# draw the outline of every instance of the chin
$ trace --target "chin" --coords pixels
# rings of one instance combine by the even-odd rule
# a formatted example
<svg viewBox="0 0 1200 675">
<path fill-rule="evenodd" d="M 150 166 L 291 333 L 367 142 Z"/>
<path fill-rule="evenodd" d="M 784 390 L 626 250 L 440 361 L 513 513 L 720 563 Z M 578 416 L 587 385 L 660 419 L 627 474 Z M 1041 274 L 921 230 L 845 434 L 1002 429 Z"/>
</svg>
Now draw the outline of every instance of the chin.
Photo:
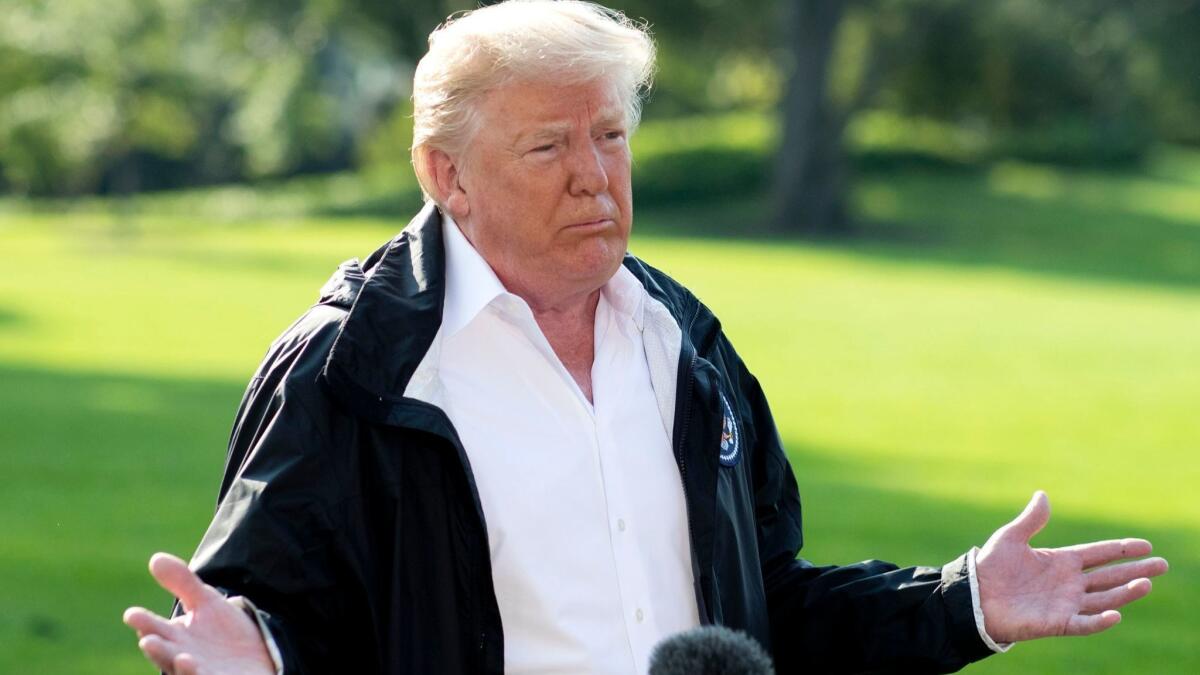
<svg viewBox="0 0 1200 675">
<path fill-rule="evenodd" d="M 605 239 L 590 243 L 589 250 L 583 251 L 570 266 L 580 277 L 595 278 L 601 279 L 601 285 L 617 272 L 623 260 L 628 243 L 623 239 L 618 242 L 610 239 Z"/>
</svg>

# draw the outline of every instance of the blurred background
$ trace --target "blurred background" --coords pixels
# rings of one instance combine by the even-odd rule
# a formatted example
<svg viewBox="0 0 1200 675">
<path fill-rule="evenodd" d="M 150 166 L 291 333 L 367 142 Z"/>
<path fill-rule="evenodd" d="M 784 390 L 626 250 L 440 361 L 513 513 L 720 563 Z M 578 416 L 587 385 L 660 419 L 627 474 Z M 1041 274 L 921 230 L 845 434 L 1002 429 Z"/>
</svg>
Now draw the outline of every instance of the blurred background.
<svg viewBox="0 0 1200 675">
<path fill-rule="evenodd" d="M 1036 488 L 1048 489 L 1056 514 L 1036 543 L 1050 546 L 1124 535 L 1148 536 L 1173 565 L 1152 596 L 1126 611 L 1126 622 L 1102 637 L 1025 644 L 968 670 L 979 673 L 1200 673 L 1200 502 L 1200 0 L 1058 0 L 628 0 L 610 4 L 649 23 L 660 45 L 660 71 L 634 143 L 635 252 L 682 280 L 715 310 L 772 400 L 805 500 L 807 558 L 826 564 L 881 557 L 905 564 L 942 564 L 1015 515 Z M 402 227 L 421 204 L 409 163 L 411 75 L 431 28 L 469 3 L 446 0 L 259 0 L 5 0 L 0 15 L 0 673 L 150 673 L 119 615 L 130 604 L 170 608 L 144 569 L 152 551 L 191 552 L 211 517 L 230 422 L 243 388 L 270 340 L 313 301 L 326 276 L 346 257 L 364 256 Z"/>
</svg>

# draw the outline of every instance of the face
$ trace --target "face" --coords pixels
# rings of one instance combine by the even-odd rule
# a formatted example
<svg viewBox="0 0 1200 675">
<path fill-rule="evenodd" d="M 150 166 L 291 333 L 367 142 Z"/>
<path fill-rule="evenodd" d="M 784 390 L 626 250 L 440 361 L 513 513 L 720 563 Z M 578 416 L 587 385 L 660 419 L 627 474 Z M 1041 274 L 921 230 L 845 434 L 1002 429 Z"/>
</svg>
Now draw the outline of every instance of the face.
<svg viewBox="0 0 1200 675">
<path fill-rule="evenodd" d="M 466 235 L 508 288 L 535 305 L 566 302 L 599 289 L 617 270 L 626 251 L 632 218 L 630 175 L 631 158 L 623 106 L 611 86 L 598 82 L 563 86 L 540 83 L 513 83 L 489 92 L 480 106 L 479 130 L 462 156 L 453 161 L 454 185 L 443 201 Z"/>
</svg>

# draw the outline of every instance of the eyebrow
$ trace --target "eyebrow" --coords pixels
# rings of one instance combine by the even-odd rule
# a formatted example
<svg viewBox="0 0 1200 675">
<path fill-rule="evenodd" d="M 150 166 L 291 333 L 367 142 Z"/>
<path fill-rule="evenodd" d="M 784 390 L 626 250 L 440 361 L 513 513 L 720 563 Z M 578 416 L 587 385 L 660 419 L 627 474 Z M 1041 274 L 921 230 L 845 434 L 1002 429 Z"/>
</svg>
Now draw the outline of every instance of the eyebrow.
<svg viewBox="0 0 1200 675">
<path fill-rule="evenodd" d="M 570 132 L 573 125 L 569 122 L 552 122 L 540 126 L 517 136 L 515 145 L 541 140 L 554 140 L 566 137 Z M 613 110 L 598 117 L 590 129 L 593 131 L 602 128 L 624 125 L 624 116 L 622 112 Z"/>
<path fill-rule="evenodd" d="M 517 138 L 517 144 L 534 140 L 553 139 L 558 139 L 568 135 L 571 128 L 570 123 L 553 123 L 541 126 L 527 132 L 520 134 Z"/>
<path fill-rule="evenodd" d="M 625 126 L 625 116 L 624 111 L 617 109 L 611 109 L 606 111 L 601 115 L 597 116 L 596 122 L 592 126 L 592 130 L 605 127 L 621 126 Z"/>
</svg>

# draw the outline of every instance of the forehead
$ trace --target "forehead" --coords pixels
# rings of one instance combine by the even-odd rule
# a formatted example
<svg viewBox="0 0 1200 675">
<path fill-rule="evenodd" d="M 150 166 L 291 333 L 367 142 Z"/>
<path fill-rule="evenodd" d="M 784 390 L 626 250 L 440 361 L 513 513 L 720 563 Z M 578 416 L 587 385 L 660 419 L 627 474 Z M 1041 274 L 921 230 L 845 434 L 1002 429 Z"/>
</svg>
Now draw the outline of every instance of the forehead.
<svg viewBox="0 0 1200 675">
<path fill-rule="evenodd" d="M 488 92 L 479 108 L 483 118 L 482 132 L 491 129 L 520 134 L 547 128 L 570 128 L 581 124 L 589 126 L 604 124 L 623 123 L 625 113 L 623 102 L 616 87 L 604 80 L 579 84 L 557 84 L 542 82 L 517 81 L 503 85 Z"/>
</svg>

